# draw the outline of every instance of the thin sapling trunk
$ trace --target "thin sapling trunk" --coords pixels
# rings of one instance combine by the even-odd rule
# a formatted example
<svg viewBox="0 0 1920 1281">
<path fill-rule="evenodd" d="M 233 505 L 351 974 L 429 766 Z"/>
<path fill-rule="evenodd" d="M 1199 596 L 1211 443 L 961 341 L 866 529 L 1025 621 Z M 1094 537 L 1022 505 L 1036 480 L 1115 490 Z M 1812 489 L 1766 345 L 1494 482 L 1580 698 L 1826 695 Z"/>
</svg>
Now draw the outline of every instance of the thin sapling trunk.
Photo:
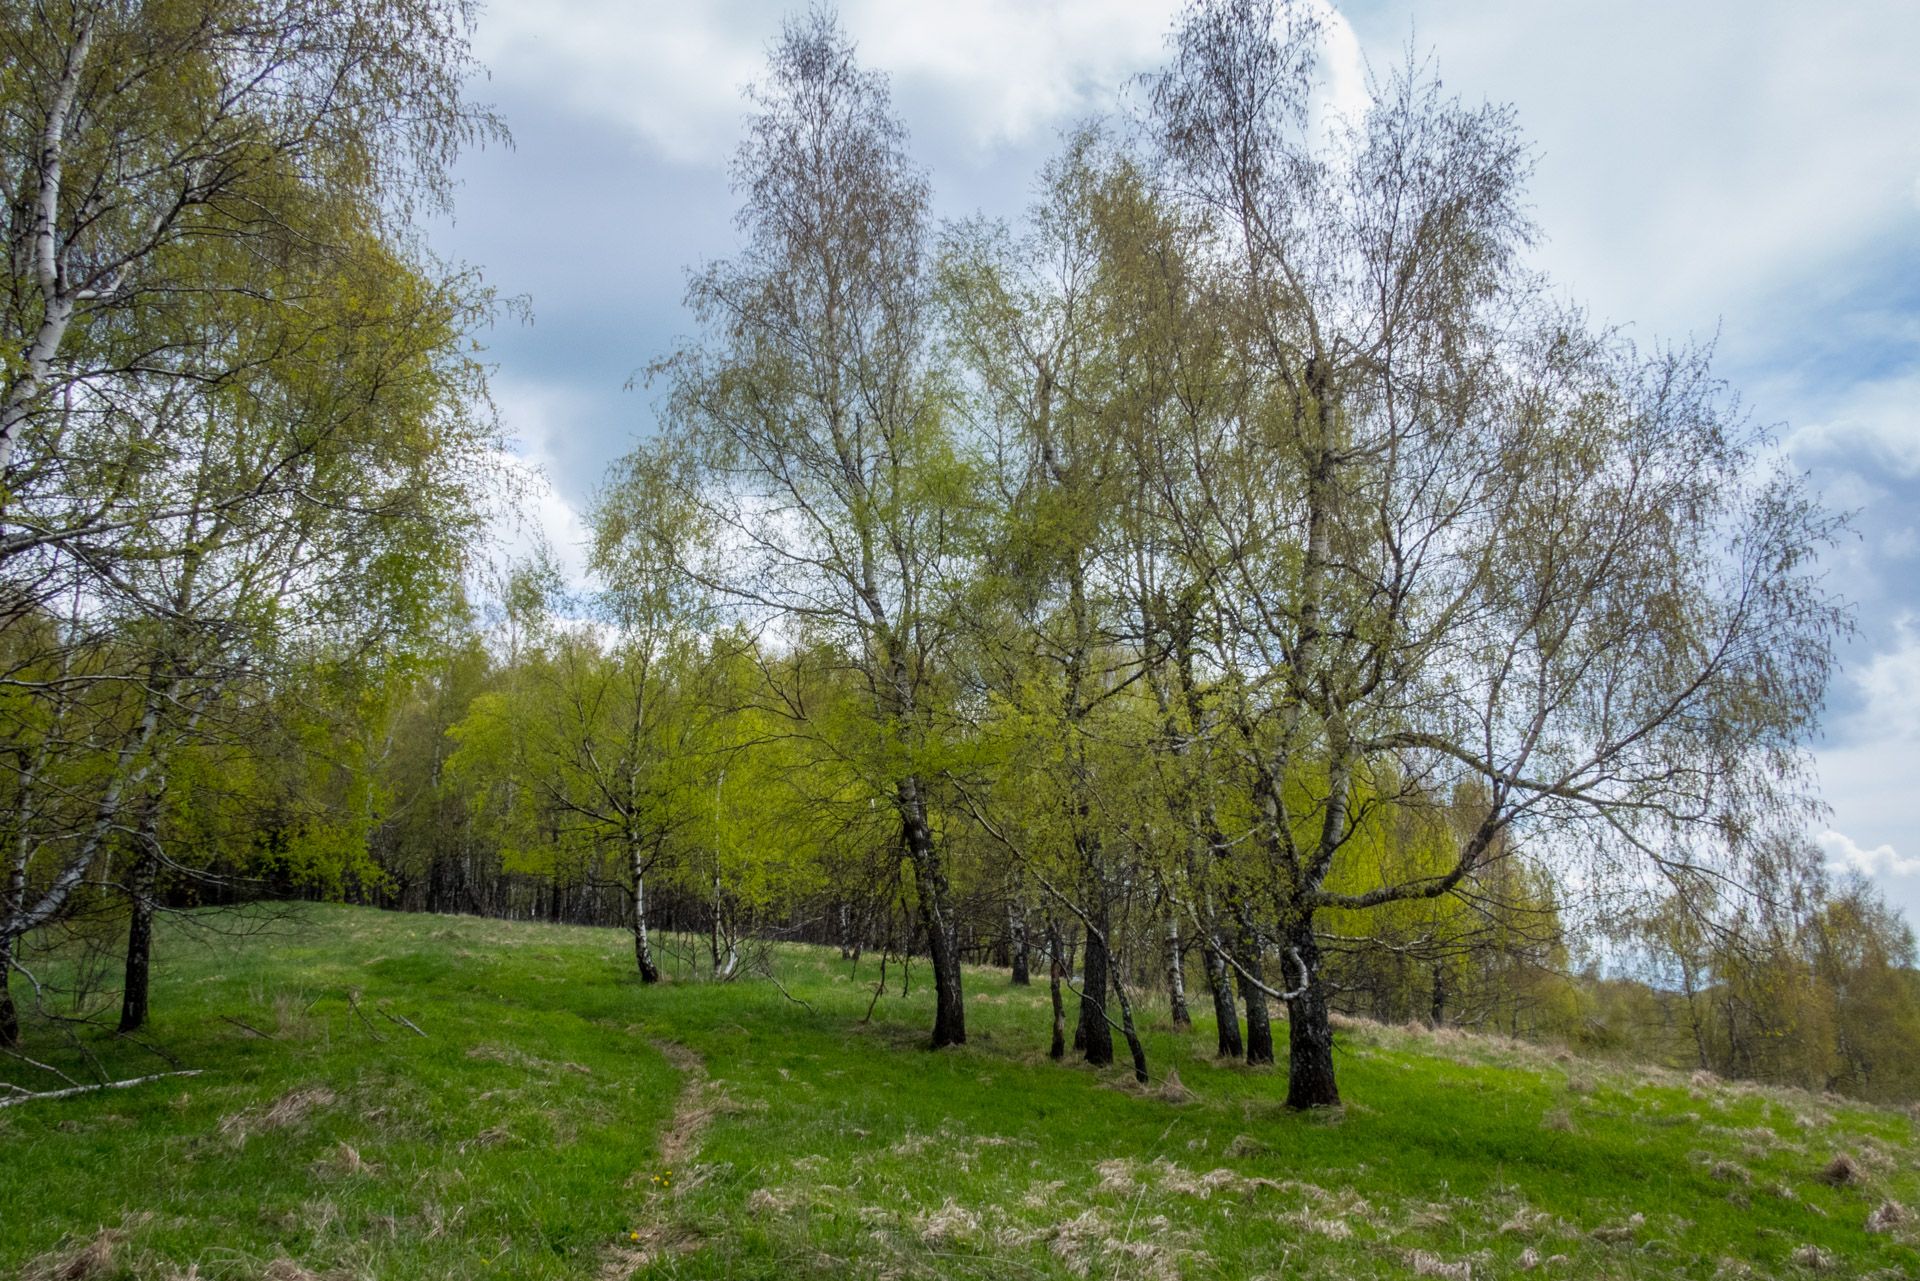
<svg viewBox="0 0 1920 1281">
<path fill-rule="evenodd" d="M 1063 999 L 1062 984 L 1066 965 L 1061 940 L 1057 926 L 1050 919 L 1047 928 L 1050 977 L 1050 991 L 1053 1016 L 1052 1039 L 1049 1055 L 1055 1061 L 1063 1060 L 1066 1050 L 1066 1018 Z"/>
</svg>

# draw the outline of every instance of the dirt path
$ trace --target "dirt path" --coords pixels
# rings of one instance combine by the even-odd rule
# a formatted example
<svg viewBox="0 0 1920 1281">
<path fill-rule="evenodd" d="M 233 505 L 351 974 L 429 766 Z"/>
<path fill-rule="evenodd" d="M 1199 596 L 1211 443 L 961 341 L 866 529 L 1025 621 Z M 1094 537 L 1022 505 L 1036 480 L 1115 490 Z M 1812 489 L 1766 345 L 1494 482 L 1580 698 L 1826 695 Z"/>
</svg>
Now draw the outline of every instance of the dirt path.
<svg viewBox="0 0 1920 1281">
<path fill-rule="evenodd" d="M 716 1110 L 705 1101 L 707 1079 L 704 1061 L 696 1052 L 674 1042 L 657 1040 L 652 1043 L 677 1071 L 682 1072 L 684 1083 L 674 1115 L 661 1137 L 660 1146 L 662 1170 L 668 1172 L 679 1171 L 687 1167 L 698 1150 L 699 1133 Z"/>
<path fill-rule="evenodd" d="M 636 1212 L 636 1224 L 627 1237 L 603 1249 L 598 1281 L 625 1281 L 666 1250 L 685 1250 L 693 1241 L 672 1232 L 670 1206 L 671 1188 L 694 1176 L 689 1168 L 698 1151 L 700 1133 L 717 1109 L 707 1100 L 708 1082 L 704 1061 L 699 1054 L 678 1043 L 655 1039 L 653 1044 L 684 1079 L 673 1115 L 660 1136 L 658 1169 L 635 1171 L 625 1186 L 640 1191 L 644 1199 Z M 657 1178 L 665 1180 L 665 1186 L 653 1182 Z"/>
</svg>

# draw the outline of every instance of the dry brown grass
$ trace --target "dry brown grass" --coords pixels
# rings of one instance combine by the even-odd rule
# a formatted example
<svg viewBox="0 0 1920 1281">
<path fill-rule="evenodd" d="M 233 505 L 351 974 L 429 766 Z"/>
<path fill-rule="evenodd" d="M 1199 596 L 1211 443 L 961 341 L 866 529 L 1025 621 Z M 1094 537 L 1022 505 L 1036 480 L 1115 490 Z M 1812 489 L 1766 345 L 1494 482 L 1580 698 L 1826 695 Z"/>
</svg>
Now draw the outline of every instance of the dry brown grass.
<svg viewBox="0 0 1920 1281">
<path fill-rule="evenodd" d="M 1523 1206 L 1498 1228 L 1499 1235 L 1515 1234 L 1525 1236 L 1539 1234 L 1549 1230 L 1558 1222 L 1552 1214 Z"/>
<path fill-rule="evenodd" d="M 114 1267 L 114 1256 L 129 1234 L 126 1230 L 102 1228 L 93 1239 L 75 1249 L 58 1250 L 38 1257 L 27 1264 L 20 1274 L 22 1281 L 81 1281 L 108 1274 Z"/>
<path fill-rule="evenodd" d="M 950 1246 L 977 1236 L 981 1229 L 981 1222 L 978 1216 L 949 1197 L 940 1209 L 917 1217 L 915 1227 L 923 1243 L 936 1247 Z"/>
<path fill-rule="evenodd" d="M 520 1138 L 504 1127 L 494 1126 L 481 1131 L 470 1141 L 473 1145 L 485 1148 L 523 1142 Z"/>
<path fill-rule="evenodd" d="M 763 1187 L 754 1190 L 746 1200 L 745 1207 L 749 1214 L 755 1216 L 785 1214 L 797 1205 L 797 1198 L 786 1189 L 778 1187 Z"/>
<path fill-rule="evenodd" d="M 1834 1256 L 1816 1246 L 1806 1245 L 1795 1249 L 1790 1257 L 1794 1263 L 1816 1273 L 1829 1273 L 1835 1271 L 1838 1265 Z"/>
<path fill-rule="evenodd" d="M 1182 1082 L 1176 1069 L 1170 1069 L 1155 1093 L 1157 1097 L 1164 1101 L 1174 1103 L 1182 1103 L 1194 1100 L 1198 1096 Z"/>
<path fill-rule="evenodd" d="M 1041 1243 L 1077 1277 L 1108 1276 L 1150 1281 L 1178 1281 L 1181 1250 L 1179 1234 L 1167 1232 L 1167 1221 L 1157 1217 L 1143 1224 L 1117 1224 L 1106 1211 L 1096 1206 L 1074 1217 L 1033 1232 L 1012 1234 L 1003 1243 L 1014 1247 Z M 1136 1229 L 1145 1229 L 1147 1235 L 1135 1236 Z"/>
<path fill-rule="evenodd" d="M 1645 1215 L 1636 1212 L 1622 1224 L 1595 1229 L 1588 1234 L 1592 1238 L 1599 1241 L 1616 1243 L 1633 1241 L 1636 1233 L 1645 1225 Z"/>
<path fill-rule="evenodd" d="M 1407 1265 L 1416 1276 L 1439 1278 L 1443 1281 L 1472 1281 L 1472 1264 L 1466 1261 L 1449 1261 L 1426 1251 L 1414 1250 L 1406 1256 Z"/>
<path fill-rule="evenodd" d="M 1750 1186 L 1754 1180 L 1750 1170 L 1736 1162 L 1721 1160 L 1713 1163 L 1709 1169 L 1710 1176 L 1718 1181 Z"/>
<path fill-rule="evenodd" d="M 1157 1163 L 1160 1187 L 1164 1191 L 1208 1200 L 1217 1189 L 1238 1190 L 1247 1181 L 1235 1171 L 1225 1168 L 1218 1168 L 1203 1174 L 1195 1174 L 1163 1159 Z"/>
<path fill-rule="evenodd" d="M 323 1085 L 293 1090 L 264 1109 L 249 1109 L 227 1115 L 219 1121 L 218 1132 L 236 1145 L 246 1142 L 249 1137 L 300 1124 L 313 1112 L 333 1105 L 337 1101 L 334 1093 Z"/>
<path fill-rule="evenodd" d="M 469 1048 L 465 1053 L 465 1057 L 478 1061 L 495 1062 L 537 1071 L 551 1070 L 555 1065 L 551 1062 L 529 1054 L 512 1047 L 489 1043 L 483 1043 Z"/>
<path fill-rule="evenodd" d="M 342 1140 L 327 1157 L 314 1163 L 314 1174 L 322 1176 L 348 1176 L 366 1174 L 376 1174 L 383 1168 L 379 1164 L 365 1161 L 358 1150 Z"/>
<path fill-rule="evenodd" d="M 269 1263 L 262 1274 L 266 1281 L 320 1281 L 319 1276 L 293 1260 L 285 1258 L 277 1258 Z"/>
<path fill-rule="evenodd" d="M 1814 1176 L 1821 1182 L 1836 1188 L 1857 1186 L 1866 1182 L 1868 1178 L 1867 1172 L 1855 1158 L 1845 1152 L 1836 1155 Z"/>
<path fill-rule="evenodd" d="M 1281 1216 L 1279 1221 L 1301 1230 L 1315 1233 L 1333 1240 L 1345 1240 L 1353 1237 L 1353 1230 L 1347 1220 L 1337 1217 L 1323 1217 L 1307 1207 L 1296 1212 Z"/>
</svg>

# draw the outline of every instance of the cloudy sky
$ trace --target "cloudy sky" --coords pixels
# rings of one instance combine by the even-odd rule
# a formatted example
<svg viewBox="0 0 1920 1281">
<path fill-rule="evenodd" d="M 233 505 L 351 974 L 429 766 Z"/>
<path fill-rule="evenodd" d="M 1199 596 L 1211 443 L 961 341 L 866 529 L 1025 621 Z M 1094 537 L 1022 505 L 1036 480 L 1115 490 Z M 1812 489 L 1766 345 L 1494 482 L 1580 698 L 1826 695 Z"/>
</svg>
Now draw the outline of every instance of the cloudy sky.
<svg viewBox="0 0 1920 1281">
<path fill-rule="evenodd" d="M 1533 201 L 1548 238 L 1537 263 L 1597 313 L 1648 340 L 1718 339 L 1719 367 L 1831 505 L 1854 513 L 1854 536 L 1828 560 L 1831 580 L 1856 606 L 1859 633 L 1845 650 L 1817 757 L 1831 817 L 1820 839 L 1833 861 L 1873 874 L 1916 923 L 1920 916 L 1920 462 L 1920 74 L 1920 6 L 1909 0 L 1855 0 L 1826 7 L 1767 0 L 1352 0 L 1335 15 L 1327 60 L 1332 92 L 1344 96 L 1369 64 L 1384 69 L 1410 47 L 1432 55 L 1447 86 L 1466 98 L 1513 102 L 1539 153 Z M 740 86 L 755 75 L 786 8 L 776 0 L 491 0 L 476 41 L 492 81 L 475 88 L 505 115 L 517 144 L 468 158 L 457 218 L 432 233 L 440 253 L 480 266 L 503 293 L 527 297 L 534 319 L 491 334 L 497 396 L 526 459 L 552 481 L 541 515 L 563 553 L 581 537 L 576 515 L 607 467 L 652 421 L 647 393 L 622 390 L 631 374 L 688 329 L 680 301 L 685 266 L 733 251 L 725 162 L 741 130 Z M 867 64 L 887 71 L 944 215 L 1018 215 L 1035 169 L 1069 121 L 1115 106 L 1120 85 L 1161 58 L 1173 0 L 986 0 L 949 4 L 846 0 L 840 11 Z"/>
</svg>

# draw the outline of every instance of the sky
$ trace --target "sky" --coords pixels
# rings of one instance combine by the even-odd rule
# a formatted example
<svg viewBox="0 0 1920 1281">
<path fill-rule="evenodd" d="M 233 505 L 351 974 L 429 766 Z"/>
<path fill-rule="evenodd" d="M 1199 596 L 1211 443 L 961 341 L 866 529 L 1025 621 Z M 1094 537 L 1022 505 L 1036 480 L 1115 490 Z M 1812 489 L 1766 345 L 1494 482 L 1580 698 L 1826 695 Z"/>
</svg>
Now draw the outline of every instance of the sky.
<svg viewBox="0 0 1920 1281">
<path fill-rule="evenodd" d="M 1512 103 L 1535 148 L 1534 213 L 1546 235 L 1534 262 L 1570 296 L 1644 343 L 1713 341 L 1717 367 L 1829 506 L 1851 514 L 1851 533 L 1823 561 L 1830 585 L 1853 605 L 1856 631 L 1842 649 L 1815 755 L 1828 816 L 1813 831 L 1833 866 L 1871 875 L 1916 924 L 1920 917 L 1920 524 L 1920 75 L 1920 3 L 1890 0 L 1811 6 L 1796 0 L 1357 0 L 1328 11 L 1327 92 L 1339 102 L 1414 50 L 1464 100 Z M 736 248 L 726 164 L 742 132 L 742 86 L 756 75 L 790 5 L 770 0 L 490 0 L 475 37 L 490 76 L 472 89 L 503 115 L 516 140 L 463 158 L 456 214 L 429 229 L 439 254 L 480 268 L 501 294 L 525 299 L 531 320 L 505 319 L 487 336 L 495 395 L 522 462 L 550 482 L 533 513 L 564 558 L 577 567 L 583 510 L 609 464 L 652 428 L 652 396 L 627 384 L 692 328 L 681 305 L 686 269 Z M 1177 5 L 1169 0 L 989 0 L 950 4 L 847 0 L 839 11 L 867 66 L 886 71 L 943 216 L 1019 216 L 1035 171 L 1073 121 L 1121 107 L 1128 78 L 1159 64 Z"/>
</svg>

